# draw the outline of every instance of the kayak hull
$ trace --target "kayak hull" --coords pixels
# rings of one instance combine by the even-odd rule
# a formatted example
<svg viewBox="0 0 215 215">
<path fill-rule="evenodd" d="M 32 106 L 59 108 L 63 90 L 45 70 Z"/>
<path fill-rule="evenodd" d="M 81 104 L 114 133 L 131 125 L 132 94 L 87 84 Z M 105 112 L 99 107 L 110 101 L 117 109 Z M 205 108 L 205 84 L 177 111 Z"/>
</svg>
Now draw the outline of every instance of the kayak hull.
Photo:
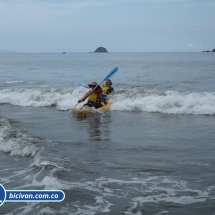
<svg viewBox="0 0 215 215">
<path fill-rule="evenodd" d="M 103 104 L 103 106 L 95 110 L 104 111 L 109 111 L 111 106 L 113 103 L 113 101 L 109 101 L 107 104 Z"/>
<path fill-rule="evenodd" d="M 103 106 L 97 109 L 89 107 L 86 106 L 75 110 L 74 112 L 76 113 L 74 114 L 86 116 L 92 114 L 92 113 L 96 113 L 100 112 L 109 111 L 111 106 L 113 103 L 113 101 L 109 101 L 107 104 L 103 104 Z"/>
</svg>

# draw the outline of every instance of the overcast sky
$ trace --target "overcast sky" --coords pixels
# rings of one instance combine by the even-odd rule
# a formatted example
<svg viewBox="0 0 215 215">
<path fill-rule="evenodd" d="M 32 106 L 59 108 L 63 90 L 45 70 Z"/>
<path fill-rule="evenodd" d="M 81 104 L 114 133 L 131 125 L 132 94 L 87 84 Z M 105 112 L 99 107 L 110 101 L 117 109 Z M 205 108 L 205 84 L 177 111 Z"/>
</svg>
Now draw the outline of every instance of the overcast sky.
<svg viewBox="0 0 215 215">
<path fill-rule="evenodd" d="M 0 50 L 20 52 L 90 52 L 101 46 L 105 47 L 110 52 L 197 52 L 205 50 L 211 50 L 215 48 L 215 0 L 0 0 Z"/>
</svg>

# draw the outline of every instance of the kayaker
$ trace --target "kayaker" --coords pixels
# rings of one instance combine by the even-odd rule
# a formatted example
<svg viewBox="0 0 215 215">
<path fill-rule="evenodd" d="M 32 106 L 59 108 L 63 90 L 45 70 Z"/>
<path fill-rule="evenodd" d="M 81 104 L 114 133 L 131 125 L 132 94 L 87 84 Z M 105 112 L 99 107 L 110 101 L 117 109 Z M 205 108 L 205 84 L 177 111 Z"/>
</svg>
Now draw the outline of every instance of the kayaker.
<svg viewBox="0 0 215 215">
<path fill-rule="evenodd" d="M 101 96 L 102 103 L 103 102 L 106 104 L 108 100 L 108 95 L 112 94 L 114 92 L 114 88 L 112 87 L 112 83 L 110 79 L 107 79 L 105 83 L 106 84 L 102 86 L 102 90 L 103 92 Z"/>
<path fill-rule="evenodd" d="M 98 87 L 96 82 L 93 82 L 90 84 L 87 85 L 91 88 L 91 91 L 87 93 L 86 94 L 83 99 L 78 101 L 78 103 L 82 102 L 88 97 L 88 102 L 83 106 L 95 107 L 96 109 L 102 107 L 101 100 L 102 89 L 99 85 Z M 87 96 L 88 94 L 89 96 Z"/>
<path fill-rule="evenodd" d="M 112 83 L 110 79 L 107 79 L 105 83 L 106 84 L 102 86 L 102 89 L 103 93 L 104 93 L 108 95 L 114 92 L 114 90 L 112 86 Z"/>
</svg>

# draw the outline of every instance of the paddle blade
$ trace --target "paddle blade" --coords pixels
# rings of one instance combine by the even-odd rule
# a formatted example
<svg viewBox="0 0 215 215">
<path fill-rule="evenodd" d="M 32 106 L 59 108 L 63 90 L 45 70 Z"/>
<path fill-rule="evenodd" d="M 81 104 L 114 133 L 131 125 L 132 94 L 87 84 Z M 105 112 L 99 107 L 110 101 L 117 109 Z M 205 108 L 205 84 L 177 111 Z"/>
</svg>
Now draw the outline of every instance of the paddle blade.
<svg viewBox="0 0 215 215">
<path fill-rule="evenodd" d="M 75 86 L 80 87 L 84 87 L 88 89 L 89 89 L 89 87 L 83 83 L 81 82 L 75 82 L 75 84 L 74 82 Z"/>
<path fill-rule="evenodd" d="M 118 67 L 115 67 L 106 77 L 103 81 L 107 80 L 108 79 L 112 76 L 118 71 Z"/>
</svg>

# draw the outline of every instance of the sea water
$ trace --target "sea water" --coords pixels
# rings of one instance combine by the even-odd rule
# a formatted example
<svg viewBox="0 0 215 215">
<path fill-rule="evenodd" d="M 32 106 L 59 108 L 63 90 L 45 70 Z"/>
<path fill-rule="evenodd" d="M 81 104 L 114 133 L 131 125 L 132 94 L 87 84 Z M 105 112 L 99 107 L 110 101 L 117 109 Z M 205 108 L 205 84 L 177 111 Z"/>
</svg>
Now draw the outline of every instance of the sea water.
<svg viewBox="0 0 215 215">
<path fill-rule="evenodd" d="M 6 202 L 0 208 L 0 214 L 15 215 L 44 215 L 51 214 L 98 215 L 102 214 L 121 215 L 196 214 L 215 215 L 215 209 L 215 97 L 215 53 L 69 53 L 65 54 L 57 53 L 44 54 L 0 54 L 0 183 L 8 190 L 20 190 L 59 189 L 65 192 L 65 200 L 57 203 L 49 202 L 28 202 L 12 203 Z M 87 92 L 86 88 L 74 86 L 75 82 L 80 81 L 87 84 L 93 81 L 101 82 L 112 69 L 118 65 L 119 71 L 111 78 L 115 92 L 113 96 L 114 103 L 110 111 L 103 113 L 94 113 L 87 117 L 78 117 L 73 113 L 74 107 L 79 99 Z"/>
</svg>

